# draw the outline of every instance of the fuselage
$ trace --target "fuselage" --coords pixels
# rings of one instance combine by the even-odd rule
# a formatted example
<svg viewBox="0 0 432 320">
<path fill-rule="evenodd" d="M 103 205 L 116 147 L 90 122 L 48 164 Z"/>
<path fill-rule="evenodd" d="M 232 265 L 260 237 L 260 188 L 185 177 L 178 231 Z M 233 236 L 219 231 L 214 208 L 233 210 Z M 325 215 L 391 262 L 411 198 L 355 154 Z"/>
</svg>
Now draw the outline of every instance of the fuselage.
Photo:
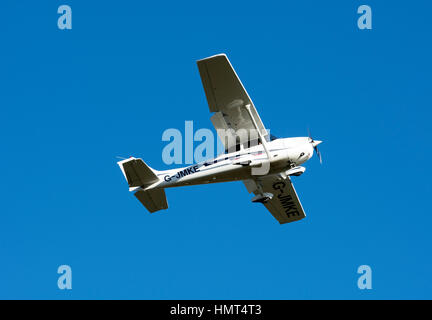
<svg viewBox="0 0 432 320">
<path fill-rule="evenodd" d="M 294 138 L 283 138 L 270 141 L 266 143 L 270 156 L 270 160 L 262 144 L 234 152 L 222 154 L 215 158 L 196 164 L 187 167 L 164 171 L 156 172 L 161 180 L 149 186 L 146 189 L 175 187 L 180 186 L 243 180 L 252 178 L 256 178 L 262 175 L 274 174 L 287 171 L 293 167 L 301 165 L 313 156 L 313 147 L 309 137 L 298 137 Z"/>
</svg>

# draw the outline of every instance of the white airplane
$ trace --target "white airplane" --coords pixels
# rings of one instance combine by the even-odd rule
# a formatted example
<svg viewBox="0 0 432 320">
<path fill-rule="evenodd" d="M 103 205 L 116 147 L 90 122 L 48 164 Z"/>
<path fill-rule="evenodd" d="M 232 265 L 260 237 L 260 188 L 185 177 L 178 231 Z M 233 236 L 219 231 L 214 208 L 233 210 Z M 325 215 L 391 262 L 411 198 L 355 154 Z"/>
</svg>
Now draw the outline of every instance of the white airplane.
<svg viewBox="0 0 432 320">
<path fill-rule="evenodd" d="M 300 176 L 306 170 L 301 165 L 311 158 L 315 149 L 321 163 L 321 156 L 317 147 L 322 142 L 308 137 L 284 138 L 274 138 L 265 128 L 250 98 L 225 54 L 220 54 L 197 61 L 198 67 L 210 110 L 213 114 L 211 120 L 227 152 L 213 159 L 187 167 L 163 171 L 158 171 L 151 168 L 142 160 L 133 157 L 117 162 L 135 196 L 151 213 L 168 208 L 164 188 L 242 180 L 249 193 L 255 194 L 251 201 L 262 203 L 281 224 L 304 219 L 305 213 L 289 176 Z"/>
</svg>

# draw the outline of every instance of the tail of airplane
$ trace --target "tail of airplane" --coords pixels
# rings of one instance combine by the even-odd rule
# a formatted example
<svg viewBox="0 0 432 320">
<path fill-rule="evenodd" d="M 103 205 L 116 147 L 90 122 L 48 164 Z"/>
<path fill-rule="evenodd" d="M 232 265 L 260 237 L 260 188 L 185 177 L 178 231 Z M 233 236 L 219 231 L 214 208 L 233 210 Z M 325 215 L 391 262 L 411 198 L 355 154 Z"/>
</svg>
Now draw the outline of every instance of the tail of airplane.
<svg viewBox="0 0 432 320">
<path fill-rule="evenodd" d="M 137 198 L 151 213 L 168 208 L 168 206 L 165 193 L 163 189 L 156 189 L 142 190 L 145 188 L 159 181 L 160 180 L 156 173 L 158 172 L 149 167 L 142 159 L 138 159 L 131 157 L 131 158 L 117 162 L 129 185 L 129 191 L 139 190 L 134 194 Z"/>
<path fill-rule="evenodd" d="M 147 191 L 139 190 L 139 191 L 135 193 L 135 197 L 145 206 L 147 210 L 151 213 L 161 210 L 167 209 L 168 207 L 167 201 L 164 189 L 152 189 Z"/>
</svg>

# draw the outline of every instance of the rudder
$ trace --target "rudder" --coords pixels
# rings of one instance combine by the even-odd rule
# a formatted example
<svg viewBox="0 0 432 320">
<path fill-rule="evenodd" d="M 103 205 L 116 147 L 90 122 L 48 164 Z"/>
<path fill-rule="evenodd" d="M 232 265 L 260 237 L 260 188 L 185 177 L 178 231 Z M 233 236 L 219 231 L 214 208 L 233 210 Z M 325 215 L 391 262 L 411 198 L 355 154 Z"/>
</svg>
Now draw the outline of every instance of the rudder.
<svg viewBox="0 0 432 320">
<path fill-rule="evenodd" d="M 125 160 L 119 161 L 118 164 L 124 175 L 128 183 L 130 188 L 147 186 L 160 180 L 155 173 L 142 159 L 131 158 Z"/>
</svg>

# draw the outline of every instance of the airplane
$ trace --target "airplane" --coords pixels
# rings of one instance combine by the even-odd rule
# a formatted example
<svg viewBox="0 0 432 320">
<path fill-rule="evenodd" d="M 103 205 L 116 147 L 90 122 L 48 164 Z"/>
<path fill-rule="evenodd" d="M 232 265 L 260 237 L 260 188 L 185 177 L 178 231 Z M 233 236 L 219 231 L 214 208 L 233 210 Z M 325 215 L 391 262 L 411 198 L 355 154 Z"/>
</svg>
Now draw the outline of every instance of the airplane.
<svg viewBox="0 0 432 320">
<path fill-rule="evenodd" d="M 309 137 L 277 138 L 270 134 L 263 124 L 253 103 L 225 54 L 220 54 L 196 61 L 210 110 L 213 114 L 211 120 L 225 148 L 225 152 L 213 159 L 182 168 L 160 171 L 151 168 L 141 159 L 132 157 L 117 162 L 129 185 L 129 189 L 150 213 L 169 208 L 164 189 L 173 187 L 235 181 L 243 181 L 248 192 L 256 195 L 250 200 L 254 203 L 262 203 L 280 224 L 288 223 L 300 220 L 306 217 L 305 213 L 291 180 L 290 176 L 299 176 L 305 172 L 305 167 L 301 166 L 312 157 L 315 150 L 321 164 L 323 160 L 317 147 L 322 141 L 314 140 L 309 133 Z"/>
</svg>

